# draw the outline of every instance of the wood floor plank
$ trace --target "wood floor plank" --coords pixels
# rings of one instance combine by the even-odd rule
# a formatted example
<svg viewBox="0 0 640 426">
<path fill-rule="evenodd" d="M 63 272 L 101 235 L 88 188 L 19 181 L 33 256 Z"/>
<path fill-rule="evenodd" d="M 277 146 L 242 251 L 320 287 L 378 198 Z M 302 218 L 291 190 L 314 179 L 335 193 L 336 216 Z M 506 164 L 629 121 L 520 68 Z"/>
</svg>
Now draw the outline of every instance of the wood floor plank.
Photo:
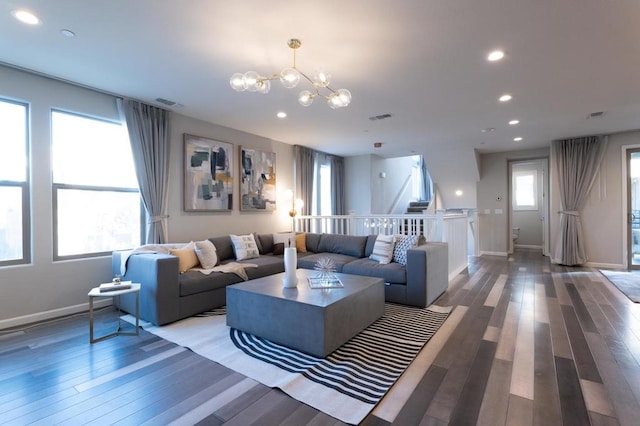
<svg viewBox="0 0 640 426">
<path fill-rule="evenodd" d="M 447 372 L 447 370 L 437 366 L 431 366 L 423 377 L 408 401 L 403 407 L 394 420 L 392 424 L 400 426 L 410 424 L 414 421 L 423 417 L 438 388 L 441 384 Z"/>
<path fill-rule="evenodd" d="M 515 395 L 510 395 L 508 401 L 508 407 L 506 423 L 505 424 L 509 426 L 528 426 L 533 424 L 533 401 L 529 399 L 520 397 Z"/>
<path fill-rule="evenodd" d="M 467 379 L 457 403 L 452 413 L 450 422 L 453 424 L 475 424 L 478 418 L 485 390 L 493 362 L 497 344 L 491 341 L 483 340 L 480 344 Z"/>
<path fill-rule="evenodd" d="M 578 374 L 581 379 L 602 383 L 599 373 L 588 345 L 585 338 L 574 310 L 572 306 L 563 305 L 561 308 L 563 316 L 569 337 L 573 355 L 576 365 Z"/>
<path fill-rule="evenodd" d="M 509 387 L 511 379 L 512 362 L 494 358 L 493 363 L 485 390 L 477 422 L 478 426 L 489 426 L 505 424 L 507 415 L 509 391 Z"/>
<path fill-rule="evenodd" d="M 573 359 L 573 355 L 571 351 L 569 340 L 560 305 L 556 298 L 547 297 L 547 311 L 549 315 L 549 322 L 551 334 L 553 355 L 568 359 Z"/>
<path fill-rule="evenodd" d="M 558 386 L 559 397 L 563 421 L 564 424 L 589 425 L 589 418 L 581 389 L 579 378 L 574 363 L 570 360 L 559 357 L 554 357 Z"/>
<path fill-rule="evenodd" d="M 553 425 L 562 423 L 562 416 L 556 379 L 554 358 L 552 348 L 551 332 L 549 324 L 541 322 L 536 322 L 535 327 L 535 352 L 534 369 L 535 373 L 534 380 L 533 417 L 533 424 L 539 426 Z M 544 294 L 541 297 L 547 298 Z"/>
</svg>

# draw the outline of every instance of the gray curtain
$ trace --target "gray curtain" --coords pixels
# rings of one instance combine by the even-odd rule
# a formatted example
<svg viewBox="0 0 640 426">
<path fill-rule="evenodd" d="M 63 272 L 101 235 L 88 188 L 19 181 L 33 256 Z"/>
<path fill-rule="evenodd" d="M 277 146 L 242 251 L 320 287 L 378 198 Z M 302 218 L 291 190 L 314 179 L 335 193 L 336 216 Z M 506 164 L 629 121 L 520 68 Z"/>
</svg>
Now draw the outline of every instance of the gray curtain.
<svg viewBox="0 0 640 426">
<path fill-rule="evenodd" d="M 169 112 L 134 100 L 119 100 L 118 105 L 126 121 L 141 195 L 147 213 L 148 221 L 146 243 L 151 244 L 168 242 L 167 209 L 167 198 L 169 163 L 169 155 L 168 130 Z"/>
<path fill-rule="evenodd" d="M 346 207 L 344 190 L 345 180 L 344 176 L 345 174 L 344 158 L 337 156 L 330 156 L 331 178 L 332 215 L 342 215 L 346 214 Z"/>
<path fill-rule="evenodd" d="M 294 149 L 295 165 L 294 170 L 295 192 L 295 197 L 303 200 L 304 204 L 302 208 L 302 215 L 312 215 L 312 206 L 314 183 L 315 151 L 303 146 L 295 145 Z"/>
<path fill-rule="evenodd" d="M 587 262 L 587 257 L 585 253 L 583 236 L 580 219 L 580 213 L 599 170 L 600 165 L 605 153 L 608 141 L 608 137 L 593 136 L 589 137 L 553 141 L 552 145 L 557 169 L 562 209 L 559 213 L 560 219 L 555 248 L 552 258 L 553 263 L 568 265 L 580 265 Z"/>
</svg>

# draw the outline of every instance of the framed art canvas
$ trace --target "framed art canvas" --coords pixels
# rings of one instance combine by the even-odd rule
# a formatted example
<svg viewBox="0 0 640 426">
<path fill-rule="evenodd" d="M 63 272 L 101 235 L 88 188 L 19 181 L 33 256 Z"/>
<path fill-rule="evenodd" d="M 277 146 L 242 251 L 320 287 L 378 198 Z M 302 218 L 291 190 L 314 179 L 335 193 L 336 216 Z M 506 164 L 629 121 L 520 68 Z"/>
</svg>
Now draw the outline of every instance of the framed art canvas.
<svg viewBox="0 0 640 426">
<path fill-rule="evenodd" d="M 232 211 L 234 173 L 233 172 L 233 144 L 217 141 L 212 139 L 186 134 L 184 134 L 184 211 Z"/>
<path fill-rule="evenodd" d="M 275 153 L 271 152 L 266 152 L 250 148 L 240 147 L 241 189 L 240 209 L 246 211 L 274 211 L 276 207 L 276 162 Z"/>
</svg>

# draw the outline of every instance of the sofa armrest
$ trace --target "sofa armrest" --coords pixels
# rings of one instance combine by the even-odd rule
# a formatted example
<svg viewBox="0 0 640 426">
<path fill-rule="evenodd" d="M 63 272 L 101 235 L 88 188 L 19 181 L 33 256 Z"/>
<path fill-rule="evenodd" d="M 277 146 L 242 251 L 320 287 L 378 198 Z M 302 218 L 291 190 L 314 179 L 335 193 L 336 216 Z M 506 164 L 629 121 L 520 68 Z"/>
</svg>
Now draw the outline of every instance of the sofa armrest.
<svg viewBox="0 0 640 426">
<path fill-rule="evenodd" d="M 448 243 L 430 242 L 408 250 L 407 251 L 407 263 L 406 267 L 407 281 L 407 302 L 412 305 L 423 307 L 427 307 L 432 303 L 443 293 L 448 289 Z"/>
<path fill-rule="evenodd" d="M 141 284 L 140 297 L 140 317 L 145 320 L 157 325 L 165 324 L 179 319 L 179 277 L 178 258 L 172 255 L 157 253 L 138 253 L 128 257 L 126 272 L 122 279 Z M 121 296 L 117 304 L 122 309 L 130 313 L 135 313 L 135 296 L 131 294 Z M 122 252 L 113 252 L 112 257 L 112 269 L 114 274 L 120 274 Z"/>
</svg>

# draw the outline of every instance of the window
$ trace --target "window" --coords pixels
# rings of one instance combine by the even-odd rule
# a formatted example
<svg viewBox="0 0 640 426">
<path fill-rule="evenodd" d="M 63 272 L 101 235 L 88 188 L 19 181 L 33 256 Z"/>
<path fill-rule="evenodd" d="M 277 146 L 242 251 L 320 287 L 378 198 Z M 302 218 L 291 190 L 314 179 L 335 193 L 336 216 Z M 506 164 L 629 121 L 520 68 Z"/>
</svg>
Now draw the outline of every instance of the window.
<svg viewBox="0 0 640 426">
<path fill-rule="evenodd" d="M 0 259 L 0 266 L 28 263 L 30 259 L 30 206 L 28 162 L 29 155 L 28 146 L 28 112 L 27 105 L 0 99 L 0 201 Z"/>
<path fill-rule="evenodd" d="M 538 210 L 537 196 L 537 173 L 535 169 L 530 171 L 513 171 L 513 210 Z"/>
<path fill-rule="evenodd" d="M 142 239 L 143 221 L 143 209 L 140 198 L 130 146 L 125 127 L 120 124 L 59 111 L 52 111 L 52 150 L 54 237 L 54 259 L 61 259 L 105 255 L 114 250 L 128 249 L 139 245 Z"/>
</svg>

